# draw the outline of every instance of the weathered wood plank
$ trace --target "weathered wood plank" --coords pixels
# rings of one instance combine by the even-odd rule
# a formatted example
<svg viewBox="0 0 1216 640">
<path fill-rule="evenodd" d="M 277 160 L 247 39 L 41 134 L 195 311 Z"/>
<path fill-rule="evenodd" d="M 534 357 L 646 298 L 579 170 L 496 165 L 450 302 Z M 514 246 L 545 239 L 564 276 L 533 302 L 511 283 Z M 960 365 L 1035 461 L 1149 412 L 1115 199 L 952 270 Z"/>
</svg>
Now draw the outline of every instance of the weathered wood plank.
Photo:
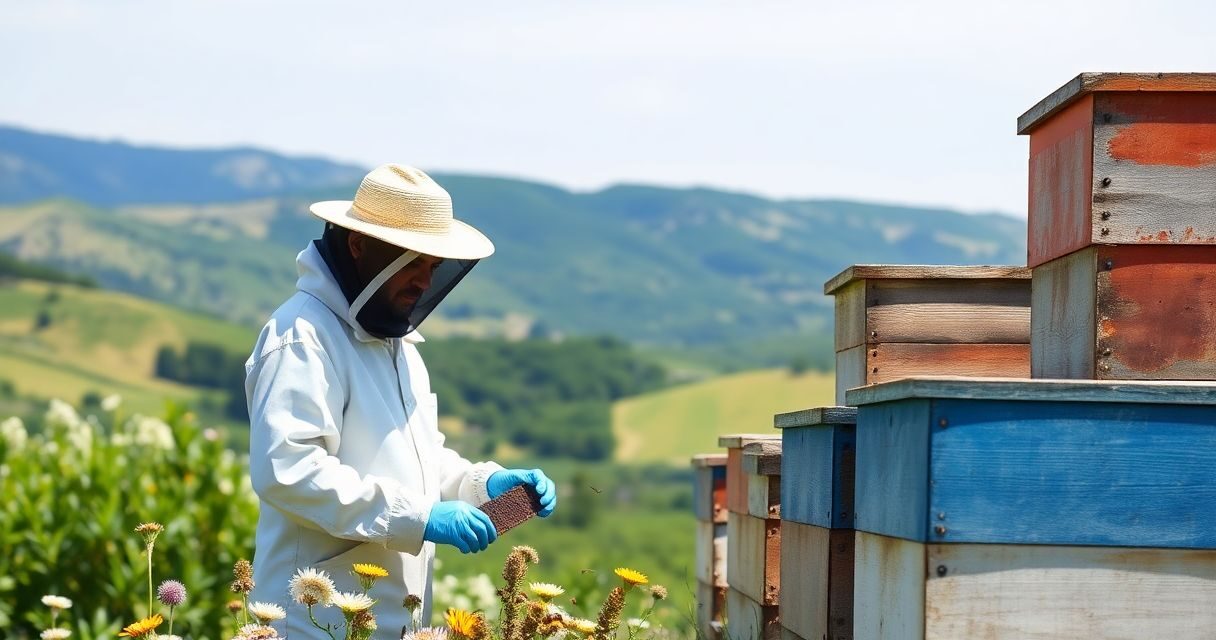
<svg viewBox="0 0 1216 640">
<path fill-rule="evenodd" d="M 698 581 L 697 586 L 696 617 L 697 627 L 702 640 L 717 640 L 722 638 L 723 624 L 726 608 L 726 587 L 714 587 L 713 585 Z"/>
<path fill-rule="evenodd" d="M 1064 109 L 1031 136 L 1029 170 L 1028 248 L 1028 266 L 1033 267 L 1089 245 L 1092 241 L 1091 209 L 1092 205 L 1093 147 L 1093 97 L 1088 95 Z"/>
<path fill-rule="evenodd" d="M 775 428 L 781 429 L 833 424 L 855 424 L 856 418 L 856 407 L 834 406 L 832 407 L 818 407 L 792 412 L 775 414 L 774 421 Z"/>
<path fill-rule="evenodd" d="M 733 447 L 727 450 L 728 459 L 726 475 L 726 507 L 729 512 L 740 513 L 747 513 L 748 494 L 747 481 L 748 475 L 742 470 L 742 449 L 738 447 Z"/>
<path fill-rule="evenodd" d="M 835 351 L 841 351 L 864 343 L 865 339 L 866 301 L 866 282 L 858 281 L 849 284 L 835 293 Z"/>
<path fill-rule="evenodd" d="M 939 374 L 984 377 L 1030 377 L 1030 344 L 942 344 L 886 343 L 867 346 L 866 384 L 876 384 L 913 376 Z"/>
<path fill-rule="evenodd" d="M 1083 379 L 1093 378 L 1095 369 L 1096 293 L 1095 282 L 1097 258 L 1095 249 L 1087 248 L 1043 264 L 1033 269 L 1031 334 L 1031 375 L 1036 378 Z"/>
<path fill-rule="evenodd" d="M 867 283 L 866 294 L 865 341 L 870 344 L 893 342 L 941 343 L 1029 343 L 1030 283 L 1028 279 L 966 280 L 931 279 L 927 280 L 875 280 Z"/>
<path fill-rule="evenodd" d="M 915 540 L 925 540 L 929 500 L 927 484 L 929 470 L 931 401 L 923 398 L 859 407 L 859 418 L 856 433 L 856 494 L 854 526 L 858 529 L 894 537 Z"/>
<path fill-rule="evenodd" d="M 781 518 L 780 498 L 781 494 L 781 475 L 767 475 L 749 474 L 748 483 L 748 514 L 755 518 L 768 519 Z M 776 463 L 780 465 L 779 458 Z"/>
<path fill-rule="evenodd" d="M 788 428 L 783 431 L 783 470 L 781 487 L 782 517 L 787 520 L 829 528 L 853 527 L 854 492 L 856 455 L 854 426 L 850 424 L 828 425 L 824 426 Z"/>
<path fill-rule="evenodd" d="M 1171 379 L 1216 380 L 1216 247 L 1182 246 L 1120 246 L 1099 248 L 1097 263 L 1103 267 L 1097 273 L 1097 317 L 1101 318 L 1097 334 L 1098 362 L 1094 377 L 1101 379 Z"/>
<path fill-rule="evenodd" d="M 830 573 L 830 529 L 786 521 L 782 524 L 781 584 L 779 601 L 781 618 L 783 626 L 806 638 L 827 638 Z"/>
<path fill-rule="evenodd" d="M 1180 94 L 1149 92 L 1101 94 L 1095 98 L 1093 208 L 1108 215 L 1106 220 L 1096 214 L 1092 221 L 1096 241 L 1111 244 L 1216 244 L 1216 92 Z"/>
<path fill-rule="evenodd" d="M 695 517 L 700 521 L 726 523 L 726 457 L 724 453 L 721 457 L 722 465 L 696 467 L 694 471 L 694 487 L 693 500 Z"/>
<path fill-rule="evenodd" d="M 926 558 L 924 545 L 904 540 L 857 532 L 855 541 L 854 638 L 871 640 L 925 640 L 925 623 L 924 618 L 925 604 Z M 967 639 L 974 636 L 962 635 Z"/>
<path fill-rule="evenodd" d="M 726 603 L 726 623 L 725 636 L 731 639 L 781 640 L 781 628 L 778 607 L 761 605 L 742 593 L 733 588 L 727 590 Z"/>
<path fill-rule="evenodd" d="M 1017 638 L 1026 640 L 1068 638 L 1168 638 L 1175 640 L 1211 638 L 1216 622 L 1216 550 L 1195 551 L 1023 545 L 931 545 L 927 547 L 929 574 L 926 588 L 926 638 Z"/>
<path fill-rule="evenodd" d="M 864 344 L 836 353 L 835 384 L 835 402 L 840 405 L 845 404 L 846 392 L 850 389 L 865 386 L 866 382 L 866 360 L 868 351 Z"/>
<path fill-rule="evenodd" d="M 856 531 L 849 529 L 831 529 L 829 536 L 829 612 L 829 638 L 844 640 L 854 638 L 855 603 L 855 555 Z"/>
<path fill-rule="evenodd" d="M 766 605 L 778 605 L 780 579 L 781 519 L 762 519 L 743 514 L 730 513 L 728 519 L 727 549 L 728 553 L 727 577 L 731 588 L 738 590 L 756 602 Z"/>
<path fill-rule="evenodd" d="M 773 433 L 769 434 L 735 434 L 718 436 L 718 446 L 723 448 L 732 449 L 736 448 L 741 449 L 748 444 L 762 442 L 779 441 L 781 437 L 779 433 Z"/>
<path fill-rule="evenodd" d="M 857 430 L 857 529 L 913 541 L 1186 548 L 1216 548 L 1216 413 L 1215 406 L 1036 401 L 908 400 L 860 406 Z"/>
<path fill-rule="evenodd" d="M 1080 98 L 1097 91 L 1119 91 L 1133 92 L 1142 91 L 1165 92 L 1207 92 L 1216 91 L 1216 74 L 1206 73 L 1082 73 L 1063 85 L 1017 119 L 1017 134 L 1028 134 L 1054 117 L 1061 110 Z"/>
<path fill-rule="evenodd" d="M 824 292 L 829 296 L 846 285 L 859 280 L 888 279 L 1029 279 L 1030 273 L 1027 268 L 1019 266 L 983 266 L 858 264 L 848 267 L 825 283 Z"/>
<path fill-rule="evenodd" d="M 853 405 L 861 406 L 912 398 L 943 398 L 986 400 L 1038 400 L 1068 402 L 1183 404 L 1206 405 L 1216 404 L 1216 381 L 1115 381 L 990 378 L 949 376 L 919 376 L 849 391 L 849 400 Z"/>
<path fill-rule="evenodd" d="M 728 587 L 727 564 L 727 523 L 710 523 L 698 521 L 696 525 L 695 555 L 697 580 L 718 587 Z"/>
</svg>

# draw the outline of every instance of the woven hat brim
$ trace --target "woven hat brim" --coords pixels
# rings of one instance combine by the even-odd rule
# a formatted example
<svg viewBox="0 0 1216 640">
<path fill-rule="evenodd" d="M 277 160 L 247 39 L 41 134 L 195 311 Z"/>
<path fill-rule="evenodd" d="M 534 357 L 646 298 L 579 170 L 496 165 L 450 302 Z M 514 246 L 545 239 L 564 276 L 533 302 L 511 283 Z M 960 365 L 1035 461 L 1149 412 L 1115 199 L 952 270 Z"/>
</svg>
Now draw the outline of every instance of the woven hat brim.
<svg viewBox="0 0 1216 640">
<path fill-rule="evenodd" d="M 352 200 L 339 201 L 325 201 L 314 203 L 309 208 L 313 215 L 342 227 L 363 233 L 394 245 L 436 257 L 456 259 L 481 259 L 493 255 L 494 245 L 482 232 L 464 222 L 454 219 L 448 233 L 442 234 L 415 232 L 366 222 L 352 215 Z"/>
</svg>

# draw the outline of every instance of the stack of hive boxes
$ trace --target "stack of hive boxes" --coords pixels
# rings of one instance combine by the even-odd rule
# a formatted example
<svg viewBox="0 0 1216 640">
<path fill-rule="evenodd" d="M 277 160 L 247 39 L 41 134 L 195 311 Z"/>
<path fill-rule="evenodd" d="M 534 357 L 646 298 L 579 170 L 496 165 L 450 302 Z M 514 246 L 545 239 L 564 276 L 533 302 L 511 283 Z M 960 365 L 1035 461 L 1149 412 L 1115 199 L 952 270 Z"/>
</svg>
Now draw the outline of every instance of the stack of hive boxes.
<svg viewBox="0 0 1216 640">
<path fill-rule="evenodd" d="M 780 473 L 781 441 L 779 435 L 734 435 L 720 437 L 719 446 L 727 448 L 727 568 L 726 627 L 730 638 L 751 638 L 775 640 L 780 638 L 778 602 L 780 581 L 781 522 L 780 517 Z"/>
<path fill-rule="evenodd" d="M 694 475 L 694 513 L 697 521 L 695 544 L 696 551 L 697 609 L 697 625 L 700 635 L 707 640 L 714 640 L 720 637 L 725 606 L 727 583 L 727 556 L 726 539 L 727 533 L 726 474 L 727 456 L 723 454 L 705 454 L 692 457 Z"/>
<path fill-rule="evenodd" d="M 827 407 L 776 415 L 775 426 L 782 430 L 783 450 L 791 453 L 783 458 L 780 617 L 785 640 L 809 640 L 827 638 L 851 638 L 853 623 L 854 487 L 856 410 L 849 407 Z"/>
<path fill-rule="evenodd" d="M 1085 74 L 1046 99 L 1019 120 L 1019 131 L 1031 134 L 1029 254 L 1033 280 L 1030 349 L 1034 379 L 912 378 L 852 389 L 844 399 L 857 407 L 852 638 L 1207 638 L 1216 620 L 1216 428 L 1216 342 L 1216 76 Z M 807 490 L 824 502 L 832 482 L 797 486 L 786 470 L 785 518 L 793 513 L 793 491 Z M 801 424 L 784 430 L 787 467 L 793 463 L 794 434 L 818 427 Z M 788 525 L 784 551 L 792 547 Z"/>
</svg>

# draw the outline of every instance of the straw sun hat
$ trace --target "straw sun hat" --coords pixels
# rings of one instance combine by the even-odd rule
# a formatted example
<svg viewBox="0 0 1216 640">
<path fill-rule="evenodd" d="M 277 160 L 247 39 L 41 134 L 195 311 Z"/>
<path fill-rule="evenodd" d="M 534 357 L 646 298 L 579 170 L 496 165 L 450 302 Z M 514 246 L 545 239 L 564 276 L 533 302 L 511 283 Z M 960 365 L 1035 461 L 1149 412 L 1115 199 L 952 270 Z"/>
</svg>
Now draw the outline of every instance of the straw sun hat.
<svg viewBox="0 0 1216 640">
<path fill-rule="evenodd" d="M 455 259 L 481 259 L 493 254 L 494 246 L 486 236 L 471 226 L 454 218 L 449 194 L 420 169 L 398 164 L 387 164 L 376 168 L 365 176 L 353 200 L 316 202 L 310 206 L 311 213 L 324 220 L 422 254 Z"/>
</svg>

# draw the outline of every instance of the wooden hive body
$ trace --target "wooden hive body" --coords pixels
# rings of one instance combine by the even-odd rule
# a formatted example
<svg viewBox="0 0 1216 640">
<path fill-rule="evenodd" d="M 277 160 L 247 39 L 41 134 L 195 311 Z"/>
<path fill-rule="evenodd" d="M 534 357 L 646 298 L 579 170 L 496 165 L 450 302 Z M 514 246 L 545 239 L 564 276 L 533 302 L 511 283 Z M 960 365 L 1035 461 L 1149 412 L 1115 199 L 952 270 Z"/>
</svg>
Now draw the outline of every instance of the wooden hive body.
<svg viewBox="0 0 1216 640">
<path fill-rule="evenodd" d="M 854 623 L 857 637 L 910 638 L 1206 637 L 1216 617 L 1216 496 L 1216 382 L 1126 382 L 941 378 L 905 380 L 850 392 L 850 400 L 858 404 Z"/>
<path fill-rule="evenodd" d="M 1030 271 L 1020 267 L 982 267 L 878 265 L 854 265 L 825 283 L 825 293 L 835 296 L 836 404 L 844 405 L 846 389 L 918 375 L 1030 376 Z"/>
</svg>

